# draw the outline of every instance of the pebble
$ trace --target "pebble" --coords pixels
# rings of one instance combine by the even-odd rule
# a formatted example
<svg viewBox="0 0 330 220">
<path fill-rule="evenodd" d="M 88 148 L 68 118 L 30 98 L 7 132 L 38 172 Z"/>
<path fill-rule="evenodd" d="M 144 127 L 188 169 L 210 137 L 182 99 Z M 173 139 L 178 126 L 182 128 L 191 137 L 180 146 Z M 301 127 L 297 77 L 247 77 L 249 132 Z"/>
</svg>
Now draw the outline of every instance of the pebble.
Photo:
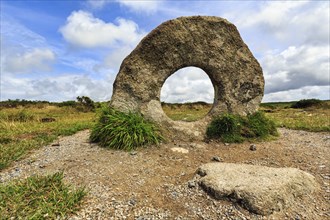
<svg viewBox="0 0 330 220">
<path fill-rule="evenodd" d="M 221 162 L 222 161 L 220 157 L 216 156 L 213 156 L 211 160 L 212 161 Z"/>
<path fill-rule="evenodd" d="M 189 188 L 193 188 L 196 187 L 196 182 L 192 180 L 190 181 L 188 181 L 188 186 Z"/>
<path fill-rule="evenodd" d="M 206 147 L 205 146 L 201 144 L 193 143 L 192 142 L 189 146 L 192 148 L 202 149 Z"/>
<path fill-rule="evenodd" d="M 132 198 L 134 199 L 130 199 L 128 203 L 129 205 L 134 206 L 138 203 L 137 202 L 136 199 Z"/>
<path fill-rule="evenodd" d="M 252 151 L 256 151 L 257 149 L 256 150 L 256 145 L 255 144 L 251 144 L 249 149 Z"/>
<path fill-rule="evenodd" d="M 175 152 L 184 153 L 182 154 L 187 154 L 189 151 L 187 149 L 179 147 L 175 147 L 171 148 L 171 151 Z"/>
</svg>

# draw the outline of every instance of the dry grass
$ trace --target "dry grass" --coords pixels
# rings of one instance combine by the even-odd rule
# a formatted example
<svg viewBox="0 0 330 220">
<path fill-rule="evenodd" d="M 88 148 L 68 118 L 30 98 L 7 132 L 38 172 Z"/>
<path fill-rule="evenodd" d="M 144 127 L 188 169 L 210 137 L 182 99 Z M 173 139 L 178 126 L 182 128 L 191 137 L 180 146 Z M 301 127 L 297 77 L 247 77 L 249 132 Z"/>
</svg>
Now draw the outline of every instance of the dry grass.
<svg viewBox="0 0 330 220">
<path fill-rule="evenodd" d="M 317 108 L 299 109 L 295 109 L 290 108 L 286 109 L 282 109 L 269 112 L 266 113 L 267 117 L 274 120 L 277 126 L 282 127 L 290 128 L 291 129 L 311 131 L 317 132 L 324 131 L 330 131 L 330 109 Z"/>
<path fill-rule="evenodd" d="M 285 127 L 291 129 L 311 131 L 317 132 L 322 131 L 330 131 L 330 101 L 323 101 L 322 105 L 303 109 L 295 109 L 289 107 L 295 102 L 283 103 L 266 103 L 261 105 L 260 110 L 265 112 L 267 117 L 271 119 L 275 122 L 278 127 Z M 191 121 L 195 121 L 200 119 L 204 117 L 211 109 L 212 105 L 177 104 L 163 104 L 163 109 L 167 116 L 174 120 Z"/>
<path fill-rule="evenodd" d="M 167 103 L 162 105 L 163 110 L 167 116 L 173 120 L 178 121 L 178 120 L 190 122 L 192 121 L 196 121 L 206 116 L 211 109 L 212 108 L 212 104 L 202 103 L 193 104 L 195 103 L 180 104 L 171 104 Z"/>
<path fill-rule="evenodd" d="M 54 140 L 58 135 L 70 135 L 80 130 L 89 128 L 93 125 L 93 121 L 95 117 L 95 113 L 91 112 L 85 113 L 77 111 L 73 108 L 69 107 L 64 107 L 48 106 L 44 108 L 4 108 L 0 110 L 0 170 L 5 168 L 10 165 L 12 161 L 17 160 L 27 154 L 31 150 L 42 146 Z M 43 123 L 41 119 L 46 117 L 55 119 L 55 121 Z"/>
</svg>

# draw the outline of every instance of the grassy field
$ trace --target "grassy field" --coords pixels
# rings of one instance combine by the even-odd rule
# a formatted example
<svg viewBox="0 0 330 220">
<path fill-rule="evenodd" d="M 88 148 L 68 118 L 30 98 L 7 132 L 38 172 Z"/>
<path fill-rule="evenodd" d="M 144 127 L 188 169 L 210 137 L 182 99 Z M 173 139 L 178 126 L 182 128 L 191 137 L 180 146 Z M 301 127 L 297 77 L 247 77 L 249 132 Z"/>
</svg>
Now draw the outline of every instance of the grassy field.
<svg viewBox="0 0 330 220">
<path fill-rule="evenodd" d="M 5 108 L 1 106 L 0 113 L 0 171 L 11 165 L 13 161 L 18 160 L 26 156 L 31 150 L 39 148 L 48 144 L 54 140 L 59 136 L 72 135 L 78 131 L 91 128 L 95 122 L 95 112 L 82 112 L 73 107 L 60 107 L 52 105 L 38 103 L 38 104 L 25 107 Z M 76 189 L 63 183 L 63 174 L 56 173 L 49 176 L 34 176 L 22 181 L 15 182 L 7 184 L 0 184 L 0 219 L 39 219 L 54 219 L 60 216 L 64 216 L 75 211 L 79 205 L 81 200 L 85 194 L 84 189 Z"/>
<path fill-rule="evenodd" d="M 162 103 L 162 107 L 165 114 L 173 120 L 178 120 L 185 121 L 189 122 L 198 120 L 202 118 L 208 114 L 212 107 L 212 104 L 210 104 L 202 102 L 197 102 L 199 103 L 192 103 L 178 104 Z"/>
<path fill-rule="evenodd" d="M 95 124 L 96 118 L 96 112 L 84 112 L 72 106 L 66 106 L 52 105 L 45 103 L 36 103 L 23 107 L 15 106 L 15 108 L 3 107 L 0 106 L 0 171 L 10 166 L 15 161 L 25 157 L 31 150 L 39 148 L 48 144 L 54 140 L 59 136 L 70 135 L 84 129 L 89 129 Z M 64 217 L 78 209 L 79 204 L 85 193 L 83 188 L 76 189 L 71 186 L 65 185 L 62 180 L 64 174 L 58 173 L 48 176 L 35 176 L 21 181 L 17 181 L 7 184 L 0 184 L 0 219 L 34 219 L 55 218 L 59 216 Z M 266 116 L 274 121 L 278 127 L 284 127 L 292 129 L 300 129 L 310 131 L 330 131 L 330 101 L 324 101 L 322 105 L 301 109 L 290 108 L 294 102 L 286 103 L 265 103 L 260 106 L 260 111 L 265 112 Z M 210 110 L 213 105 L 200 102 L 199 103 L 177 104 L 168 104 L 162 103 L 163 109 L 168 116 L 174 120 L 193 121 L 203 118 Z M 49 200 L 51 194 L 52 199 Z"/>
<path fill-rule="evenodd" d="M 4 108 L 0 110 L 0 170 L 5 168 L 10 165 L 12 161 L 17 160 L 24 156 L 29 151 L 45 145 L 51 142 L 59 136 L 62 135 L 70 135 L 80 130 L 91 128 L 94 123 L 95 116 L 95 112 L 80 112 L 71 107 L 60 107 L 47 105 L 42 108 L 36 108 L 32 107 L 24 108 Z M 50 122 L 42 122 L 42 120 L 46 118 L 53 120 L 55 120 Z"/>
<path fill-rule="evenodd" d="M 292 108 L 289 107 L 296 102 L 265 103 L 262 103 L 260 107 L 260 111 L 266 112 L 266 116 L 274 121 L 278 127 L 284 127 L 292 129 L 318 132 L 321 131 L 330 131 L 330 101 L 323 101 L 321 105 L 302 109 Z M 199 104 L 195 105 L 190 103 L 188 104 L 163 104 L 163 109 L 167 116 L 174 120 L 191 121 L 195 121 L 200 119 L 204 117 L 210 110 L 212 106 L 211 104 Z"/>
<path fill-rule="evenodd" d="M 261 110 L 266 112 L 267 117 L 268 117 L 274 121 L 278 127 L 285 127 L 290 129 L 311 131 L 316 132 L 326 131 L 330 131 L 330 101 L 324 103 L 322 106 L 299 109 L 285 107 L 285 105 L 281 104 L 276 107 L 274 104 L 273 107 L 267 107 L 261 106 Z"/>
</svg>

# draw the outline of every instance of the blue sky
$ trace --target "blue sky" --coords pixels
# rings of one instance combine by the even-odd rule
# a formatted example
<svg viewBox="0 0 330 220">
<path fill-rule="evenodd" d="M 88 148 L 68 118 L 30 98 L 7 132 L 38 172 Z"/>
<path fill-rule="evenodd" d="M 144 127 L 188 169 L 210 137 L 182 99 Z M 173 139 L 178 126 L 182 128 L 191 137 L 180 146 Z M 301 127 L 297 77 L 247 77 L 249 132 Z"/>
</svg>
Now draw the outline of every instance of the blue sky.
<svg viewBox="0 0 330 220">
<path fill-rule="evenodd" d="M 326 1 L 168 1 L 140 1 L 104 0 L 68 1 L 45 0 L 33 1 L 1 0 L 1 72 L 0 97 L 1 101 L 9 99 L 21 99 L 59 101 L 74 100 L 78 96 L 88 96 L 97 101 L 111 100 L 112 86 L 122 60 L 132 51 L 143 37 L 164 21 L 182 16 L 201 15 L 219 16 L 225 18 L 236 25 L 243 39 L 262 66 L 266 83 L 263 102 L 278 101 L 289 101 L 309 98 L 330 99 L 330 68 L 329 23 L 330 3 Z M 163 86 L 161 97 L 162 101 L 174 102 L 191 101 L 213 101 L 213 88 L 206 74 L 199 69 L 188 68 L 172 75 Z"/>
</svg>

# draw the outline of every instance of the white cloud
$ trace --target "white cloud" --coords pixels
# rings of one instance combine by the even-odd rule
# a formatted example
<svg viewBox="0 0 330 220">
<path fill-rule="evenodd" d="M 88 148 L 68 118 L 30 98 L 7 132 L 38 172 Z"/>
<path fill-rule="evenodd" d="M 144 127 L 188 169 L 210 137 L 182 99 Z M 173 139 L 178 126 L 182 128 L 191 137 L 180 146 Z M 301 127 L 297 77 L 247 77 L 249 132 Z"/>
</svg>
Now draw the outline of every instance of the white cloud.
<svg viewBox="0 0 330 220">
<path fill-rule="evenodd" d="M 290 45 L 311 44 L 318 44 L 327 45 L 329 42 L 329 31 L 330 27 L 329 18 L 329 11 L 330 3 L 326 1 L 269 1 L 258 4 L 259 7 L 254 7 L 241 13 L 241 10 L 228 13 L 227 15 L 241 30 L 250 32 L 251 36 L 260 41 L 260 36 L 262 42 L 267 41 L 271 44 L 278 42 L 285 43 Z M 254 30 L 254 36 L 252 34 L 250 30 Z M 269 45 L 269 47 L 274 47 L 274 45 Z"/>
<path fill-rule="evenodd" d="M 1 16 L 1 52 L 4 50 L 8 50 L 10 46 L 12 50 L 19 48 L 19 49 L 23 48 L 24 49 L 31 48 L 44 47 L 48 46 L 46 39 L 42 36 L 23 25 L 15 19 L 8 15 L 9 14 L 5 14 Z"/>
<path fill-rule="evenodd" d="M 0 43 L 1 57 L 1 74 L 8 73 L 28 73 L 36 71 L 47 71 L 51 69 L 51 65 L 56 61 L 56 56 L 53 48 L 47 42 L 46 38 L 35 32 L 31 30 L 9 15 L 5 13 L 1 18 L 1 39 Z"/>
<path fill-rule="evenodd" d="M 238 20 L 238 24 L 241 26 L 246 27 L 244 26 L 249 27 L 260 24 L 265 24 L 271 27 L 283 27 L 288 18 L 287 15 L 294 10 L 307 4 L 309 2 L 303 1 L 275 1 L 271 2 L 264 2 L 260 5 L 258 13 L 257 13 L 252 16 L 247 17 L 243 20 L 243 16 Z"/>
<path fill-rule="evenodd" d="M 201 69 L 196 67 L 187 67 L 179 70 L 174 73 L 167 79 L 162 88 L 161 93 L 161 101 L 172 103 L 194 102 L 199 101 L 204 101 L 209 103 L 213 103 L 214 95 L 214 89 L 212 84 L 209 78 L 205 72 Z"/>
<path fill-rule="evenodd" d="M 163 2 L 163 0 L 115 0 L 116 3 L 117 2 L 122 6 L 126 8 L 127 8 L 133 12 L 140 13 L 144 13 L 151 14 L 157 12 L 161 6 Z M 114 1 L 108 0 L 87 0 L 88 5 L 89 5 L 94 9 L 100 9 L 104 8 L 107 4 L 113 3 Z"/>
<path fill-rule="evenodd" d="M 145 34 L 143 31 L 139 30 L 138 26 L 135 22 L 121 18 L 118 18 L 116 21 L 117 25 L 113 23 L 107 23 L 100 19 L 94 17 L 91 13 L 83 11 L 74 11 L 67 19 L 66 24 L 59 29 L 63 36 L 66 41 L 75 46 L 88 48 L 99 47 L 112 47 L 120 45 L 136 45 L 141 39 Z"/>
<path fill-rule="evenodd" d="M 329 90 L 330 78 L 329 74 L 330 70 L 329 64 L 330 54 L 329 39 L 330 41 L 329 31 L 330 27 L 329 18 L 329 12 L 330 2 L 317 1 L 269 1 L 258 4 L 258 7 L 252 7 L 244 13 L 232 12 L 228 13 L 228 15 L 246 37 L 250 48 L 258 55 L 260 63 L 263 68 L 265 79 L 265 96 L 264 101 L 283 101 L 298 100 L 304 98 L 317 98 L 326 99 L 329 95 Z"/>
<path fill-rule="evenodd" d="M 31 51 L 26 52 L 22 54 L 6 54 L 6 56 L 3 61 L 3 68 L 5 72 L 12 73 L 29 73 L 29 72 L 41 70 L 42 71 L 49 71 L 50 69 L 50 65 L 54 62 L 56 58 L 55 55 L 50 49 L 46 48 L 36 48 Z"/>
<path fill-rule="evenodd" d="M 262 101 L 263 102 L 269 102 L 288 101 L 295 101 L 303 99 L 307 99 L 316 98 L 324 100 L 329 100 L 330 98 L 330 86 L 328 85 L 326 86 L 307 86 L 302 88 L 283 91 L 266 94 L 265 95 Z"/>
<path fill-rule="evenodd" d="M 129 55 L 134 48 L 129 46 L 122 46 L 121 48 L 117 48 L 111 51 L 105 58 L 102 62 L 103 63 L 94 66 L 94 70 L 96 71 L 107 70 L 109 71 L 110 70 L 117 73 L 119 69 L 121 64 L 125 57 Z"/>
<path fill-rule="evenodd" d="M 143 12 L 151 14 L 151 13 L 155 13 L 159 8 L 161 6 L 162 2 L 161 0 L 156 1 L 144 0 L 146 1 L 140 0 L 133 0 L 135 1 L 129 0 L 117 0 L 120 4 L 121 5 L 126 7 L 135 12 L 139 12 L 139 13 Z"/>
<path fill-rule="evenodd" d="M 97 9 L 101 9 L 110 1 L 104 0 L 87 0 L 87 2 L 92 8 Z"/>
<path fill-rule="evenodd" d="M 114 78 L 111 74 L 104 78 L 96 80 L 87 75 L 69 74 L 54 77 L 42 77 L 35 79 L 27 78 L 7 77 L 1 78 L 1 90 L 6 91 L 6 92 L 1 94 L 1 100 L 14 99 L 44 100 L 53 101 L 75 100 L 77 96 L 87 96 L 96 101 L 106 101 L 110 100 L 112 91 L 112 85 Z"/>
<path fill-rule="evenodd" d="M 73 99 L 79 95 L 93 96 L 93 99 L 110 99 L 113 79 L 114 76 L 105 78 L 105 73 L 116 73 L 122 61 L 132 50 L 146 33 L 139 28 L 153 27 L 168 19 L 184 15 L 208 15 L 223 16 L 236 25 L 245 41 L 259 60 L 263 68 L 266 81 L 266 92 L 264 100 L 278 101 L 295 100 L 305 98 L 320 98 L 329 99 L 329 31 L 330 27 L 329 18 L 330 1 L 249 1 L 245 2 L 201 1 L 153 1 L 87 0 L 88 4 L 94 9 L 102 9 L 111 10 L 120 6 L 121 10 L 114 12 L 119 16 L 124 17 L 110 22 L 99 19 L 89 12 L 81 11 L 74 11 L 59 30 L 65 40 L 75 47 L 85 49 L 66 51 L 66 46 L 51 33 L 42 32 L 39 28 L 40 22 L 33 23 L 33 18 L 26 22 L 7 9 L 2 15 L 1 26 L 1 96 L 8 98 L 23 98 L 59 100 Z M 174 102 L 194 100 L 202 100 L 213 102 L 213 88 L 205 74 L 198 74 L 194 72 L 180 76 L 176 74 L 169 78 L 170 83 L 168 88 L 167 81 L 163 88 L 162 97 Z M 41 69 L 45 74 L 40 79 L 24 78 L 21 77 L 37 77 Z M 15 75 L 9 73 L 28 73 L 32 72 L 36 73 L 27 75 Z M 75 73 L 62 76 L 55 75 L 71 71 Z M 133 16 L 140 20 L 129 20 L 128 16 Z M 50 74 L 46 73 L 51 67 L 55 70 Z M 77 72 L 89 73 L 89 75 L 77 75 Z M 52 41 L 53 48 L 48 42 L 48 36 Z M 36 12 L 35 17 L 41 17 Z M 25 25 L 35 25 L 30 27 Z"/>
<path fill-rule="evenodd" d="M 263 67 L 266 84 L 265 89 L 265 93 L 271 93 L 280 91 L 297 89 L 308 86 L 320 86 L 329 85 L 330 81 L 329 71 L 330 72 L 329 60 L 330 58 L 330 47 L 329 46 L 302 46 L 298 47 L 292 46 L 285 50 L 279 53 L 270 53 L 261 60 L 261 64 Z"/>
</svg>

